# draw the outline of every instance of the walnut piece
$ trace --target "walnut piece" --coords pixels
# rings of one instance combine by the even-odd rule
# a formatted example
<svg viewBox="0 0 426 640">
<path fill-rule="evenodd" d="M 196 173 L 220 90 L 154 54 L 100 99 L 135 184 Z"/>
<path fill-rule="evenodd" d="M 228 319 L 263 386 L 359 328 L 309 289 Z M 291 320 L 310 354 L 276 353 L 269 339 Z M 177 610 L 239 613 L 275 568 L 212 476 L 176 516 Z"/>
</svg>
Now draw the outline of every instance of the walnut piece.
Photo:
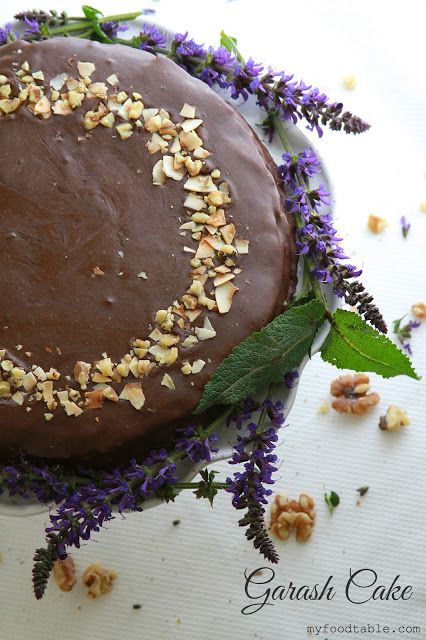
<svg viewBox="0 0 426 640">
<path fill-rule="evenodd" d="M 380 397 L 376 392 L 368 393 L 370 388 L 369 377 L 365 374 L 361 373 L 343 375 L 332 381 L 330 388 L 330 392 L 335 398 L 331 405 L 333 409 L 340 413 L 350 413 L 358 415 L 362 415 L 379 403 Z"/>
<path fill-rule="evenodd" d="M 65 560 L 57 560 L 54 564 L 53 570 L 54 578 L 58 586 L 61 591 L 67 592 L 71 591 L 76 583 L 75 566 L 73 559 L 69 554 Z"/>
<path fill-rule="evenodd" d="M 313 528 L 315 523 L 316 514 L 314 509 L 315 505 L 313 498 L 307 494 L 300 494 L 299 500 L 289 500 L 288 497 L 282 494 L 276 495 L 270 511 L 270 529 L 275 536 L 282 540 L 287 540 L 291 534 L 291 529 L 295 529 L 297 542 L 305 542 L 311 537 Z"/>
<path fill-rule="evenodd" d="M 416 318 L 421 319 L 425 319 L 426 317 L 426 303 L 424 302 L 418 302 L 414 304 L 413 304 L 411 308 L 413 314 Z"/>
<path fill-rule="evenodd" d="M 388 224 L 386 219 L 378 216 L 373 215 L 369 215 L 367 224 L 370 231 L 376 234 L 382 233 L 386 228 Z"/>
<path fill-rule="evenodd" d="M 405 411 L 399 407 L 395 405 L 390 405 L 387 410 L 386 415 L 380 417 L 379 426 L 381 430 L 388 431 L 395 431 L 407 426 L 411 423 Z"/>
<path fill-rule="evenodd" d="M 114 570 L 106 569 L 99 563 L 93 563 L 86 568 L 83 574 L 82 579 L 84 585 L 88 587 L 87 596 L 94 599 L 103 594 L 110 592 L 113 587 L 113 582 L 118 576 Z"/>
</svg>

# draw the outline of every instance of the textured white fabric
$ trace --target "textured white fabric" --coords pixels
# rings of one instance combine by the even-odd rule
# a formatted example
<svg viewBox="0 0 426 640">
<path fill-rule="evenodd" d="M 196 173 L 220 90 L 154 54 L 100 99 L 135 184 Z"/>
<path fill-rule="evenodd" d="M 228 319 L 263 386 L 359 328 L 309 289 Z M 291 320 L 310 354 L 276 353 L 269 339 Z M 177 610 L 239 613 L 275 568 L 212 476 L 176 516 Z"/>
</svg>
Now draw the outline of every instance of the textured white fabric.
<svg viewBox="0 0 426 640">
<path fill-rule="evenodd" d="M 89 638 L 93 640 L 189 640 L 306 639 L 308 625 L 380 623 L 396 630 L 399 625 L 422 625 L 422 634 L 367 635 L 361 637 L 426 638 L 426 603 L 425 570 L 426 540 L 424 451 L 426 446 L 425 383 L 402 378 L 386 381 L 372 375 L 373 388 L 381 394 L 381 405 L 364 418 L 343 418 L 334 413 L 318 416 L 318 404 L 328 398 L 329 382 L 338 372 L 315 357 L 305 370 L 279 453 L 283 460 L 276 488 L 294 497 L 305 491 L 316 497 L 318 515 L 314 535 L 308 544 L 278 543 L 281 560 L 274 585 L 292 582 L 311 585 L 332 575 L 337 594 L 331 602 L 279 602 L 254 615 L 245 617 L 239 612 L 246 603 L 243 574 L 264 564 L 245 540 L 227 495 L 218 498 L 214 509 L 186 494 L 172 504 L 114 521 L 96 539 L 74 555 L 79 572 L 96 559 L 120 572 L 112 593 L 93 602 L 86 598 L 81 582 L 72 593 L 62 595 L 52 583 L 44 600 L 37 604 L 31 593 L 30 573 L 33 548 L 42 545 L 44 516 L 20 519 L 1 518 L 0 527 L 0 640 L 29 640 Z M 426 152 L 424 44 L 425 5 L 422 1 L 376 2 L 361 0 L 355 3 L 333 1 L 277 2 L 220 1 L 188 2 L 162 0 L 147 6 L 155 6 L 159 21 L 176 30 L 190 30 L 199 41 L 216 44 L 221 27 L 237 37 L 242 52 L 313 83 L 373 124 L 370 132 L 358 137 L 326 131 L 321 141 L 310 135 L 325 161 L 335 187 L 336 219 L 354 262 L 366 269 L 363 278 L 389 321 L 404 315 L 416 300 L 426 300 L 425 259 L 426 214 L 419 212 L 419 203 L 426 200 Z M 387 586 L 400 573 L 400 583 L 412 585 L 414 596 L 406 602 L 370 602 L 359 607 L 345 600 L 344 587 L 350 569 L 374 568 Z M 378 419 L 391 402 L 406 408 L 413 424 L 405 431 L 389 435 L 377 429 Z M 426 375 L 426 326 L 413 338 L 414 362 L 420 374 Z M 388 218 L 390 228 L 381 236 L 372 236 L 365 228 L 370 212 Z M 98 7 L 108 14 L 140 8 L 139 1 L 104 2 Z M 342 503 L 330 519 L 322 495 L 332 489 L 339 493 Z M 1 23 L 10 18 L 13 12 L 30 8 L 25 0 L 1 4 Z M 413 225 L 406 241 L 401 236 L 399 218 L 404 213 Z M 357 87 L 351 93 L 342 87 L 343 76 L 356 75 Z M 356 487 L 369 484 L 371 490 L 357 507 Z M 77 1 L 55 6 L 72 14 L 80 9 Z M 320 635 L 329 639 L 361 636 L 337 634 Z M 141 610 L 132 610 L 133 603 L 142 603 Z M 176 517 L 182 519 L 178 527 L 171 524 Z M 51 9 L 50 3 L 42 2 L 40 8 Z M 218 467 L 227 474 L 226 463 Z"/>
</svg>

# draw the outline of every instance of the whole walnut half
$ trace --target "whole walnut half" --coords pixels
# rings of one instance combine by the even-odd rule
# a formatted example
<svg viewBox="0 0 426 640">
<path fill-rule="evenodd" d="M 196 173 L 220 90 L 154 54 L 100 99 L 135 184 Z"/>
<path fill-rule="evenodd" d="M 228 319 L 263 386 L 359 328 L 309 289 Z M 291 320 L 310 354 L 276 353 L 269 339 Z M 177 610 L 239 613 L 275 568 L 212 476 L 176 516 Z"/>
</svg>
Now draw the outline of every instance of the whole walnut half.
<svg viewBox="0 0 426 640">
<path fill-rule="evenodd" d="M 291 530 L 294 529 L 297 542 L 305 542 L 310 538 L 315 522 L 315 504 L 313 498 L 307 494 L 301 494 L 298 500 L 289 500 L 287 496 L 283 494 L 277 494 L 271 507 L 270 516 L 270 529 L 275 536 L 282 540 L 288 540 Z"/>
<path fill-rule="evenodd" d="M 362 373 L 351 374 L 343 375 L 333 380 L 330 386 L 330 394 L 336 398 L 332 402 L 332 408 L 340 413 L 349 413 L 359 415 L 364 414 L 379 403 L 380 397 L 376 392 L 368 393 L 370 386 L 369 376 Z"/>
</svg>

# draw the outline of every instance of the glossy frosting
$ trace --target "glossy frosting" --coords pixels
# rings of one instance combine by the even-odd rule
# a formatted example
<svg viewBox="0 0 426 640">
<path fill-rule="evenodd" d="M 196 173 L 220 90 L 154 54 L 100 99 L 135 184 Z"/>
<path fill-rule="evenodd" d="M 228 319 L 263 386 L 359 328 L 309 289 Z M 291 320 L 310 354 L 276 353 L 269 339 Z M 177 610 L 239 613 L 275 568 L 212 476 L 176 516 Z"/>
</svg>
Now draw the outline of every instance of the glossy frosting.
<svg viewBox="0 0 426 640">
<path fill-rule="evenodd" d="M 161 187 L 152 185 L 152 167 L 160 155 L 150 157 L 144 146 L 150 135 L 142 129 L 126 141 L 120 140 L 111 129 L 100 127 L 82 142 L 82 109 L 64 117 L 36 118 L 24 107 L 14 114 L 0 117 L 0 147 L 3 153 L 0 174 L 2 301 L 0 308 L 0 348 L 6 348 L 8 357 L 27 369 L 35 362 L 47 370 L 52 367 L 71 377 L 76 360 L 95 362 L 105 353 L 118 362 L 135 337 L 145 337 L 153 325 L 155 310 L 169 306 L 190 284 L 188 257 L 182 250 L 188 240 L 179 234 L 179 217 L 185 216 L 181 185 L 171 180 Z M 190 350 L 191 361 L 200 357 L 208 363 L 198 375 L 184 376 L 180 373 L 181 361 L 168 368 L 158 367 L 142 381 L 147 403 L 139 412 L 126 401 L 105 402 L 102 409 L 86 411 L 76 419 L 58 408 L 52 421 L 45 422 L 43 403 L 32 402 L 30 413 L 10 400 L 0 400 L 0 455 L 4 458 L 19 450 L 40 458 L 106 460 L 167 444 L 173 426 L 183 420 L 195 408 L 206 382 L 233 346 L 267 323 L 292 296 L 295 280 L 295 251 L 291 223 L 284 213 L 272 159 L 239 113 L 206 86 L 166 59 L 119 45 L 109 46 L 70 37 L 30 44 L 19 41 L 0 48 L 0 73 L 11 77 L 12 62 L 29 62 L 32 69 L 41 69 L 47 79 L 65 71 L 76 76 L 77 60 L 96 63 L 95 80 L 103 81 L 114 72 L 119 78 L 119 89 L 141 92 L 145 106 L 161 106 L 177 120 L 184 101 L 195 106 L 204 123 L 200 129 L 205 148 L 212 152 L 211 167 L 217 166 L 230 186 L 232 220 L 243 237 L 250 240 L 250 254 L 245 254 L 231 311 L 224 315 L 212 313 L 217 338 L 201 342 Z M 177 387 L 173 392 L 159 383 L 165 371 L 171 374 Z M 99 265 L 106 275 L 93 278 L 92 269 Z M 142 270 L 148 275 L 146 280 L 136 277 Z"/>
</svg>

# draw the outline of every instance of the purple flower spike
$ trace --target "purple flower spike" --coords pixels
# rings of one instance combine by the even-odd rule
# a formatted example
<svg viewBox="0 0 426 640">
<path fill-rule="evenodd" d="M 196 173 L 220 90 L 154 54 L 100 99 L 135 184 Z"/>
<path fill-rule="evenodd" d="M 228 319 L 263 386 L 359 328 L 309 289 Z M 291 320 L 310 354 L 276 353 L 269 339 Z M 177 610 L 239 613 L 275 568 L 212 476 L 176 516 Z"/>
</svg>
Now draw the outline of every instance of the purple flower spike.
<svg viewBox="0 0 426 640">
<path fill-rule="evenodd" d="M 310 188 L 310 180 L 316 176 L 320 170 L 320 163 L 312 149 L 307 149 L 296 155 L 283 153 L 283 163 L 279 168 L 287 195 L 286 207 L 295 217 L 297 222 L 296 247 L 299 255 L 309 257 L 314 265 L 310 273 L 320 282 L 326 284 L 333 284 L 333 291 L 338 297 L 343 298 L 348 305 L 357 307 L 360 314 L 381 332 L 387 333 L 386 324 L 378 309 L 373 303 L 373 299 L 365 290 L 363 285 L 355 280 L 363 272 L 351 264 L 342 264 L 341 260 L 349 259 L 340 245 L 342 238 L 338 236 L 330 213 L 323 210 L 330 204 L 330 195 L 322 184 L 315 188 Z"/>
</svg>

